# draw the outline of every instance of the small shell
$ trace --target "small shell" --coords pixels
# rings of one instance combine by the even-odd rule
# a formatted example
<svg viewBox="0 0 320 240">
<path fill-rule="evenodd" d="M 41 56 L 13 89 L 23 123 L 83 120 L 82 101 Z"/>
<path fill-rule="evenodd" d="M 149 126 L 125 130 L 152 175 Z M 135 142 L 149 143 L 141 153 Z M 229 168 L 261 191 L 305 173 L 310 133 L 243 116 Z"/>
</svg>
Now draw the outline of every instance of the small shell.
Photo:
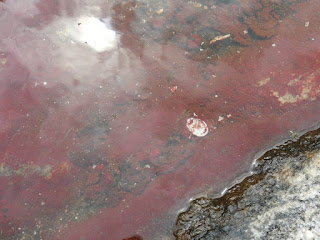
<svg viewBox="0 0 320 240">
<path fill-rule="evenodd" d="M 208 128 L 206 123 L 200 119 L 196 118 L 188 118 L 187 121 L 186 125 L 189 131 L 194 135 L 200 137 L 204 137 L 208 132 Z"/>
</svg>

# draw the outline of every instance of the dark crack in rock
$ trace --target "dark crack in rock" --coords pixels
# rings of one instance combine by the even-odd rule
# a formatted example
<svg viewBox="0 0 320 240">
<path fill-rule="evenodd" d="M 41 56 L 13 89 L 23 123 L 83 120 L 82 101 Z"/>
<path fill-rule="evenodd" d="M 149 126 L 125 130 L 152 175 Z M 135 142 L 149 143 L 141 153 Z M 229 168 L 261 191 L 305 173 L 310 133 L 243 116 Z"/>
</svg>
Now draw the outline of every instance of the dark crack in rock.
<svg viewBox="0 0 320 240">
<path fill-rule="evenodd" d="M 246 178 L 240 183 L 229 188 L 222 197 L 214 199 L 202 197 L 192 201 L 189 208 L 185 212 L 179 213 L 174 234 L 177 240 L 224 239 L 264 239 L 268 240 L 283 239 L 320 239 L 320 129 L 305 134 L 297 140 L 290 141 L 267 152 L 252 165 L 254 174 Z"/>
</svg>

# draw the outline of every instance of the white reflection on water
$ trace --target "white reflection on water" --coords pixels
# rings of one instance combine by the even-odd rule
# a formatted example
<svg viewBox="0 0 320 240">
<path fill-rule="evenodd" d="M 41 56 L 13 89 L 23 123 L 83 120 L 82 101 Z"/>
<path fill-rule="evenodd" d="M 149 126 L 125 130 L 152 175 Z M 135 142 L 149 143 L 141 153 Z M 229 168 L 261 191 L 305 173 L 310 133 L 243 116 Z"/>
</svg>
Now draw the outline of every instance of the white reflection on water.
<svg viewBox="0 0 320 240">
<path fill-rule="evenodd" d="M 92 16 L 82 16 L 75 19 L 70 19 L 69 21 L 65 21 L 64 31 L 66 35 L 69 35 L 73 40 L 81 43 L 86 44 L 93 49 L 98 52 L 102 52 L 114 49 L 117 47 L 117 36 L 115 31 L 111 29 L 109 22 L 111 21 L 108 19 L 104 19 L 103 22 L 97 18 Z"/>
</svg>

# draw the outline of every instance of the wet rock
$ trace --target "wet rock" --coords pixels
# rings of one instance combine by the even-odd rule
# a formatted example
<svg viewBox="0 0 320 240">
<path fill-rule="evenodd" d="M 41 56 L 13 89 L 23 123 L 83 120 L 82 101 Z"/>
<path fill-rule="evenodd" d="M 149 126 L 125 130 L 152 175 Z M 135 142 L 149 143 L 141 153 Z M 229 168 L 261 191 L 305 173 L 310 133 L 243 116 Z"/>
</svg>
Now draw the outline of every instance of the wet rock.
<svg viewBox="0 0 320 240">
<path fill-rule="evenodd" d="M 256 162 L 254 172 L 261 172 L 245 179 L 239 184 L 233 186 L 220 198 L 211 200 L 206 197 L 205 204 L 195 206 L 195 200 L 187 211 L 179 216 L 176 227 L 175 235 L 176 239 L 265 239 L 269 240 L 282 239 L 320 239 L 320 164 L 320 152 L 317 147 L 319 139 L 319 130 L 304 135 L 299 140 L 282 145 L 268 152 Z M 199 222 L 206 222 L 207 218 L 211 218 L 205 229 Z M 187 214 L 192 221 L 182 221 L 182 216 Z M 202 213 L 209 210 L 212 212 L 206 218 Z M 223 213 L 212 209 L 226 209 Z"/>
</svg>

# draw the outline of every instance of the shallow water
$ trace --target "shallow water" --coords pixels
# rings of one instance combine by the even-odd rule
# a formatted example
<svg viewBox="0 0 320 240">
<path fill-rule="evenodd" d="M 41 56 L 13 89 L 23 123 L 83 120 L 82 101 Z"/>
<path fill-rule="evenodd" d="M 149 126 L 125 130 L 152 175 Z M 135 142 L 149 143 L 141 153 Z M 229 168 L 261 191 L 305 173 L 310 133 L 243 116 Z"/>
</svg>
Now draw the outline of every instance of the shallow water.
<svg viewBox="0 0 320 240">
<path fill-rule="evenodd" d="M 0 236 L 4 239 L 28 238 L 35 239 L 123 239 L 137 234 L 146 239 L 173 239 L 173 230 L 178 212 L 187 207 L 189 199 L 199 196 L 218 194 L 235 179 L 247 173 L 253 160 L 261 153 L 283 140 L 295 137 L 319 123 L 320 44 L 319 39 L 320 6 L 318 1 L 164 1 L 108 1 L 96 0 L 16 1 L 0 1 L 0 180 Z M 191 133 L 186 125 L 189 118 L 196 118 L 207 124 L 209 134 L 199 137 Z"/>
</svg>

